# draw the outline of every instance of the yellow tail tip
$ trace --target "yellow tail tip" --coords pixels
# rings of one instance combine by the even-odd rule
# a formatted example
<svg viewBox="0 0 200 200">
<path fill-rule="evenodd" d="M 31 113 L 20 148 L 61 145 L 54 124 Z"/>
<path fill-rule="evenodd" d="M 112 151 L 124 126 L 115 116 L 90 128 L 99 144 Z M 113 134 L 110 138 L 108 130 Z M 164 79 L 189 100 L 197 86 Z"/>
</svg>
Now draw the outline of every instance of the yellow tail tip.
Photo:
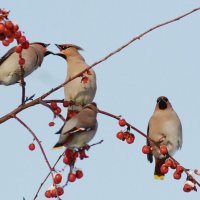
<svg viewBox="0 0 200 200">
<path fill-rule="evenodd" d="M 154 179 L 157 180 L 164 180 L 165 176 L 154 175 Z"/>
<path fill-rule="evenodd" d="M 57 150 L 63 148 L 63 146 L 58 146 L 60 147 L 53 147 L 52 150 Z"/>
</svg>

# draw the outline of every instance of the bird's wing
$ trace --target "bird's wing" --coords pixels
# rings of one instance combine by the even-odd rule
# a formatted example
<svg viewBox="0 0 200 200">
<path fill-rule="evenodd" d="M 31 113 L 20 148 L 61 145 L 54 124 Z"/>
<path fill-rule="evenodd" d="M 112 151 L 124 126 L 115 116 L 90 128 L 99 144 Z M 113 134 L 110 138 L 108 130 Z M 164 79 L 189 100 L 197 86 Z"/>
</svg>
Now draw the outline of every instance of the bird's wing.
<svg viewBox="0 0 200 200">
<path fill-rule="evenodd" d="M 63 126 L 54 134 L 61 134 L 63 128 L 65 124 L 63 124 Z"/>
<path fill-rule="evenodd" d="M 8 50 L 6 54 L 0 58 L 0 65 L 11 55 L 15 52 L 15 47 L 13 47 L 9 50 Z"/>
<path fill-rule="evenodd" d="M 151 153 L 149 154 L 147 154 L 147 158 L 150 163 L 154 162 L 153 161 L 153 154 Z M 148 125 L 147 132 L 147 136 L 149 136 L 149 123 Z M 147 145 L 150 146 L 150 143 L 148 139 L 147 141 Z"/>
<path fill-rule="evenodd" d="M 32 47 L 35 52 L 37 60 L 36 62 L 37 66 L 41 66 L 41 63 L 42 65 L 44 55 L 41 53 L 43 52 L 41 52 L 36 48 Z"/>
<path fill-rule="evenodd" d="M 67 132 L 64 132 L 63 135 L 68 134 L 68 135 L 75 134 L 81 134 L 83 132 L 87 132 L 93 129 L 91 128 L 80 128 L 74 127 L 74 128 Z"/>
</svg>

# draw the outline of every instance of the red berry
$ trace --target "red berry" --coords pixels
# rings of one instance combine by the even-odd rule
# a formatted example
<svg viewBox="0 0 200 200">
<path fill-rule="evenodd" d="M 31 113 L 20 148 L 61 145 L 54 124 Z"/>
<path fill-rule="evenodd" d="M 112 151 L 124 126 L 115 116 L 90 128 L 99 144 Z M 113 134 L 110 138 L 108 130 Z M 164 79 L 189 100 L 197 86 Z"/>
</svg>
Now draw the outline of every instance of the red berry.
<svg viewBox="0 0 200 200">
<path fill-rule="evenodd" d="M 19 27 L 16 23 L 13 27 L 13 32 L 14 32 L 18 31 Z"/>
<path fill-rule="evenodd" d="M 49 190 L 48 189 L 45 193 L 45 197 L 47 198 L 51 198 L 51 191 Z"/>
<path fill-rule="evenodd" d="M 65 155 L 68 157 L 70 157 L 74 155 L 74 151 L 71 149 L 67 148 L 65 151 Z"/>
<path fill-rule="evenodd" d="M 49 126 L 51 127 L 55 125 L 55 123 L 53 122 L 49 122 Z"/>
<path fill-rule="evenodd" d="M 79 113 L 76 111 L 70 110 L 69 112 L 68 110 L 67 119 L 71 119 L 73 117 L 77 114 Z"/>
<path fill-rule="evenodd" d="M 164 155 L 166 155 L 168 152 L 168 150 L 166 146 L 160 146 L 160 153 Z"/>
<path fill-rule="evenodd" d="M 21 35 L 21 31 L 19 31 L 15 33 L 15 38 L 18 39 L 20 38 L 22 34 Z"/>
<path fill-rule="evenodd" d="M 56 197 L 57 196 L 57 192 L 55 187 L 54 189 L 53 189 L 49 192 L 51 192 L 51 197 Z"/>
<path fill-rule="evenodd" d="M 68 181 L 70 182 L 74 182 L 76 179 L 76 174 L 72 173 L 71 171 L 68 176 Z"/>
<path fill-rule="evenodd" d="M 82 161 L 84 158 L 88 158 L 88 157 L 85 152 L 85 150 L 81 150 L 79 153 L 80 155 L 79 156 Z"/>
<path fill-rule="evenodd" d="M 0 41 L 1 41 L 5 40 L 6 36 L 5 37 L 4 33 L 0 33 Z"/>
<path fill-rule="evenodd" d="M 35 145 L 36 144 L 32 143 L 30 144 L 29 145 L 29 150 L 31 151 L 35 150 Z"/>
<path fill-rule="evenodd" d="M 176 170 L 173 175 L 174 179 L 179 180 L 181 178 L 181 174 L 176 172 Z"/>
<path fill-rule="evenodd" d="M 82 170 L 77 170 L 76 173 L 76 178 L 81 179 L 83 177 L 83 173 Z"/>
<path fill-rule="evenodd" d="M 79 156 L 78 152 L 76 151 L 75 150 L 73 157 L 76 158 Z"/>
<path fill-rule="evenodd" d="M 132 144 L 134 142 L 135 138 L 134 134 L 131 133 L 130 132 L 126 138 L 126 141 L 128 144 Z"/>
<path fill-rule="evenodd" d="M 19 43 L 22 44 L 26 41 L 26 37 L 25 36 L 21 36 L 18 40 Z"/>
<path fill-rule="evenodd" d="M 123 140 L 125 139 L 124 134 L 124 133 L 125 132 L 121 131 L 117 133 L 116 136 L 118 139 Z"/>
<path fill-rule="evenodd" d="M 28 49 L 29 47 L 29 43 L 30 42 L 26 41 L 22 44 L 23 49 Z"/>
<path fill-rule="evenodd" d="M 54 176 L 54 183 L 57 184 L 61 183 L 62 179 L 62 175 L 59 173 L 55 175 Z"/>
<path fill-rule="evenodd" d="M 122 118 L 123 119 L 121 119 L 118 121 L 119 125 L 123 127 L 124 126 L 126 125 L 126 120 Z"/>
<path fill-rule="evenodd" d="M 173 162 L 170 158 L 165 160 L 165 165 L 169 167 L 173 166 Z"/>
<path fill-rule="evenodd" d="M 9 46 L 10 42 L 7 40 L 3 40 L 2 43 L 4 46 Z"/>
<path fill-rule="evenodd" d="M 57 187 L 57 190 L 58 196 L 62 196 L 64 193 L 64 191 L 62 187 Z"/>
<path fill-rule="evenodd" d="M 181 165 L 177 165 L 176 170 L 176 172 L 181 174 L 184 170 L 184 169 Z"/>
<path fill-rule="evenodd" d="M 183 188 L 183 191 L 186 192 L 190 192 L 192 190 L 192 186 L 191 186 L 187 184 L 185 184 Z"/>
<path fill-rule="evenodd" d="M 167 174 L 168 172 L 168 167 L 164 164 L 163 164 L 160 169 L 160 172 L 163 174 Z"/>
<path fill-rule="evenodd" d="M 16 46 L 15 51 L 17 53 L 21 53 L 22 51 L 22 47 L 23 46 L 20 45 Z"/>
<path fill-rule="evenodd" d="M 89 79 L 88 77 L 84 76 L 83 78 L 82 76 L 81 83 L 85 84 L 88 83 Z"/>
<path fill-rule="evenodd" d="M 151 147 L 146 145 L 144 145 L 142 149 L 142 151 L 144 154 L 148 154 L 151 153 Z"/>
<path fill-rule="evenodd" d="M 25 63 L 25 59 L 24 58 L 20 58 L 18 63 L 20 64 L 18 65 L 24 65 Z"/>
<path fill-rule="evenodd" d="M 0 33 L 4 33 L 5 27 L 3 23 L 0 23 Z"/>
<path fill-rule="evenodd" d="M 10 43 L 12 43 L 14 41 L 14 37 L 12 36 L 7 39 L 9 42 Z"/>
<path fill-rule="evenodd" d="M 198 169 L 195 169 L 194 172 L 196 175 L 200 175 L 200 173 Z"/>
<path fill-rule="evenodd" d="M 56 110 L 58 107 L 56 102 L 51 102 L 51 104 L 50 105 L 53 110 Z"/>
<path fill-rule="evenodd" d="M 55 109 L 54 112 L 56 114 L 60 114 L 62 110 L 61 109 L 60 107 L 57 107 L 56 111 Z"/>
<path fill-rule="evenodd" d="M 5 23 L 5 27 L 9 29 L 12 29 L 14 25 L 13 24 L 11 21 L 6 21 Z"/>
<path fill-rule="evenodd" d="M 64 101 L 63 103 L 63 107 L 68 107 L 70 103 L 68 102 L 70 101 Z"/>
<path fill-rule="evenodd" d="M 177 163 L 173 162 L 172 166 L 171 167 L 170 165 L 171 169 L 176 169 L 177 165 Z"/>
<path fill-rule="evenodd" d="M 65 156 L 64 155 L 63 161 L 66 165 L 70 165 L 71 163 L 71 159 L 69 157 Z"/>
</svg>

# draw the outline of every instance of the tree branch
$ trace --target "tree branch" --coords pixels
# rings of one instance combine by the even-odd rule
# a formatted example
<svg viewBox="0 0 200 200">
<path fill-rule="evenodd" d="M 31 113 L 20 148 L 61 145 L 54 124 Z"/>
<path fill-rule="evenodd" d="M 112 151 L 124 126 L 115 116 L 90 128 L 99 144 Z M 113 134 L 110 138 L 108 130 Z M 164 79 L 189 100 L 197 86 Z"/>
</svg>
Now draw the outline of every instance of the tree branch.
<svg viewBox="0 0 200 200">
<path fill-rule="evenodd" d="M 52 89 L 47 92 L 40 97 L 30 102 L 20 106 L 9 113 L 0 118 L 0 124 L 12 118 L 12 115 L 15 115 L 25 109 L 32 106 L 36 106 L 35 105 L 40 103 L 40 101 L 44 99 L 51 94 L 61 88 L 66 84 L 70 82 L 76 78 L 79 77 L 87 71 L 97 65 L 103 62 L 109 58 L 122 50 L 128 46 L 135 41 L 138 40 L 149 33 L 159 28 L 177 21 L 191 14 L 200 10 L 200 7 L 198 7 L 180 16 L 173 19 L 157 25 L 149 29 L 135 37 L 128 42 L 106 56 L 100 60 L 94 63 L 87 68 L 76 75 L 70 78 L 63 83 Z"/>
</svg>

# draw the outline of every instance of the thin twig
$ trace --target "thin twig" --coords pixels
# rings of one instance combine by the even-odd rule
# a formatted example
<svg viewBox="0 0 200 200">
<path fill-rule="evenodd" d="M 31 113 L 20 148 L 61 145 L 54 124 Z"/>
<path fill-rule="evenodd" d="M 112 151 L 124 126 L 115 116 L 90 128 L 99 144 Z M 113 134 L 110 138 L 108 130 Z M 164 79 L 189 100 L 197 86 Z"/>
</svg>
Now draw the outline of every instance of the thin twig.
<svg viewBox="0 0 200 200">
<path fill-rule="evenodd" d="M 42 183 L 41 184 L 36 193 L 36 195 L 35 195 L 33 200 L 36 200 L 39 193 L 42 187 L 48 178 L 50 176 L 51 172 L 49 172 Z M 54 171 L 55 170 L 55 166 L 57 165 L 59 161 L 63 156 L 65 152 L 65 150 L 59 157 L 53 166 Z"/>
<path fill-rule="evenodd" d="M 53 170 L 49 162 L 45 152 L 42 145 L 41 144 L 40 140 L 38 138 L 34 132 L 24 123 L 21 119 L 16 116 L 13 116 L 13 118 L 14 118 L 28 130 L 31 134 L 38 144 L 45 160 L 49 169 L 50 173 L 50 175 L 51 173 L 53 178 Z"/>
<path fill-rule="evenodd" d="M 64 117 L 60 114 L 55 114 L 53 110 L 50 105 L 48 105 L 45 101 L 41 100 L 40 103 L 42 105 L 48 108 L 52 111 L 54 116 L 56 117 L 57 115 L 64 123 L 66 121 Z"/>
<path fill-rule="evenodd" d="M 66 84 L 70 82 L 76 78 L 79 77 L 87 71 L 97 65 L 103 62 L 109 58 L 122 50 L 135 41 L 138 40 L 149 33 L 161 27 L 177 21 L 191 14 L 200 10 L 200 7 L 193 9 L 193 10 L 182 15 L 173 19 L 155 26 L 149 29 L 135 37 L 128 42 L 106 56 L 100 60 L 94 63 L 87 68 L 76 75 L 70 78 L 63 83 L 52 89 L 38 98 L 15 109 L 9 113 L 0 118 L 0 124 L 12 118 L 13 113 L 15 115 L 25 109 L 29 107 L 34 106 L 37 104 L 39 104 L 41 99 L 43 100 L 44 99 L 51 94 L 61 88 Z"/>
</svg>

